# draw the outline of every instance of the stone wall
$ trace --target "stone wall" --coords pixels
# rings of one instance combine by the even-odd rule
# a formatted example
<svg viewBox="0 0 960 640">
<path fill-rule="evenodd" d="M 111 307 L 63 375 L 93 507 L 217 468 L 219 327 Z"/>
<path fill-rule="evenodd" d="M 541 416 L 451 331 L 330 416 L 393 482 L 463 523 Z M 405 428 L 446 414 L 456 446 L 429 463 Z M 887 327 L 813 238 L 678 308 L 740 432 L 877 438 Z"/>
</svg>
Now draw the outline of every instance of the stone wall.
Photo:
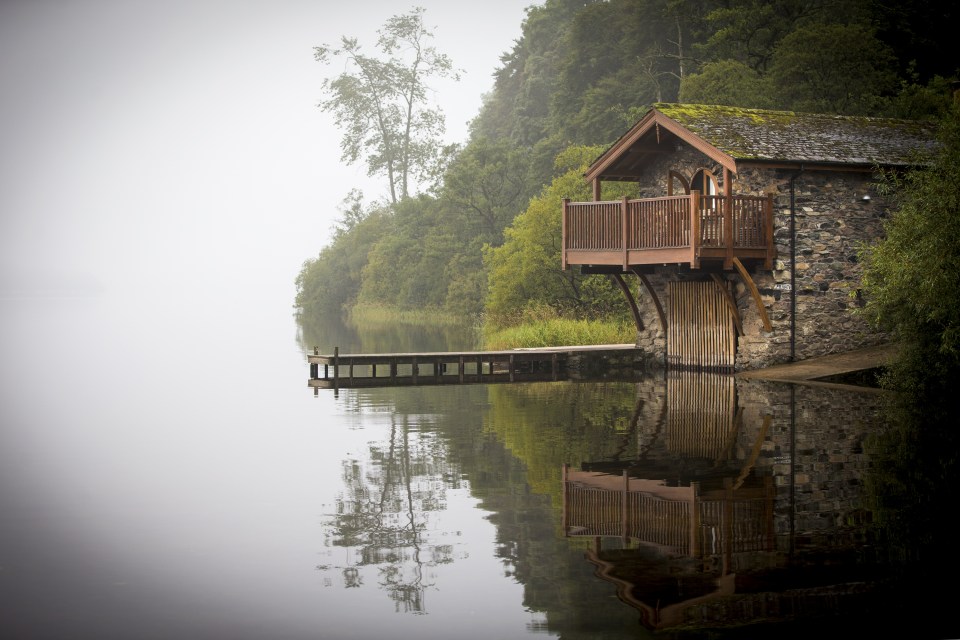
<svg viewBox="0 0 960 640">
<path fill-rule="evenodd" d="M 873 176 L 868 172 L 749 168 L 735 176 L 732 188 L 735 195 L 774 195 L 776 258 L 772 270 L 764 270 L 762 264 L 748 266 L 774 330 L 766 333 L 756 302 L 737 271 L 724 273 L 735 294 L 745 333 L 738 341 L 736 370 L 746 370 L 879 344 L 887 337 L 872 330 L 857 311 L 863 304 L 860 290 L 861 266 L 858 259 L 859 246 L 880 237 L 888 205 L 871 187 Z M 684 147 L 649 168 L 641 189 L 643 197 L 658 197 L 667 194 L 667 175 L 671 169 L 689 177 L 699 168 L 710 169 L 722 184 L 722 168 L 694 150 Z M 666 340 L 655 309 L 645 289 L 640 287 L 637 296 L 645 329 L 638 333 L 637 346 L 652 353 L 665 354 Z M 675 266 L 664 266 L 648 277 L 665 310 L 668 306 L 667 281 L 704 278 L 707 274 Z M 791 287 L 791 271 L 796 278 L 795 306 Z M 795 246 L 791 241 L 791 223 L 795 230 Z"/>
<path fill-rule="evenodd" d="M 737 379 L 739 405 L 743 408 L 744 425 L 759 423 L 764 415 L 770 415 L 772 419 L 755 464 L 756 473 L 773 476 L 777 489 L 776 522 L 777 534 L 792 533 L 808 537 L 828 532 L 834 537 L 857 522 L 870 507 L 864 502 L 863 487 L 871 472 L 870 457 L 865 451 L 865 444 L 871 436 L 879 434 L 885 427 L 883 395 L 835 386 L 810 386 Z"/>
</svg>

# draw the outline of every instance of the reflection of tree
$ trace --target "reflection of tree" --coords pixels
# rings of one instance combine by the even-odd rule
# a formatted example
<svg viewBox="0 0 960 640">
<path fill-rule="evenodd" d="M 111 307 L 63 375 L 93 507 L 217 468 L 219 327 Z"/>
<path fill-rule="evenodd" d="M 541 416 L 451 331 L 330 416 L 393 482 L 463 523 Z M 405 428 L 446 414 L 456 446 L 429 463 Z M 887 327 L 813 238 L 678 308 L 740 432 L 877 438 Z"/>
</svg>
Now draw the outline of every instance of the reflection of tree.
<svg viewBox="0 0 960 640">
<path fill-rule="evenodd" d="M 432 544 L 428 527 L 430 513 L 444 510 L 447 485 L 443 478 L 450 477 L 443 444 L 432 434 L 412 429 L 405 416 L 401 423 L 391 420 L 388 442 L 370 447 L 370 466 L 366 471 L 357 460 L 343 461 L 344 494 L 337 500 L 337 512 L 332 516 L 327 538 L 330 545 L 351 548 L 354 561 L 342 569 L 344 587 L 350 588 L 363 586 L 362 567 L 377 567 L 380 585 L 395 603 L 397 611 L 426 614 L 425 590 L 431 586 L 429 568 L 454 561 L 452 545 Z"/>
<path fill-rule="evenodd" d="M 335 346 L 340 348 L 340 353 L 375 353 L 467 350 L 476 348 L 478 339 L 474 328 L 465 321 L 461 324 L 431 324 L 406 322 L 393 317 L 382 320 L 345 318 L 332 314 L 321 316 L 304 314 L 297 316 L 297 345 L 305 352 L 312 352 L 314 345 L 323 353 L 332 353 Z"/>
</svg>

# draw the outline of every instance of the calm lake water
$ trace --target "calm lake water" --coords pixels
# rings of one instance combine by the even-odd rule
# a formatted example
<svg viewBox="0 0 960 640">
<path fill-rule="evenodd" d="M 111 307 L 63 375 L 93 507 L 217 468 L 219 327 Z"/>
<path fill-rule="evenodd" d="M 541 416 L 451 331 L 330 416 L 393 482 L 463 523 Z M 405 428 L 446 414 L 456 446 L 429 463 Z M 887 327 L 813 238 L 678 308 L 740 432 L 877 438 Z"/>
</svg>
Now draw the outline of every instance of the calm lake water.
<svg viewBox="0 0 960 640">
<path fill-rule="evenodd" d="M 137 639 L 504 638 L 584 639 L 798 637 L 827 632 L 844 637 L 956 638 L 960 631 L 953 609 L 955 568 L 956 444 L 952 435 L 894 420 L 878 393 L 739 380 L 725 375 L 661 374 L 626 380 L 311 391 L 305 351 L 393 351 L 467 349 L 475 346 L 470 331 L 354 330 L 319 320 L 300 327 L 283 304 L 96 299 L 0 301 L 0 637 Z"/>
</svg>

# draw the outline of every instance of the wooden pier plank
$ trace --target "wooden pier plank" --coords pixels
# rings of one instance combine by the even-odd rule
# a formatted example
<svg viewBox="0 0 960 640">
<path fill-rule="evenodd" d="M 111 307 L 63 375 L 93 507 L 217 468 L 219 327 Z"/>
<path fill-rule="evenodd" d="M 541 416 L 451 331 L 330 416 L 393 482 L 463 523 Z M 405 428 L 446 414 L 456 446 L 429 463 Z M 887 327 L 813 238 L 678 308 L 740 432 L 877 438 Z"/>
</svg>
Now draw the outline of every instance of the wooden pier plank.
<svg viewBox="0 0 960 640">
<path fill-rule="evenodd" d="M 366 387 L 429 384 L 458 384 L 509 381 L 542 380 L 558 380 L 560 368 L 572 357 L 589 353 L 598 356 L 639 356 L 640 352 L 633 344 L 619 344 L 483 351 L 360 354 L 341 354 L 338 347 L 333 354 L 320 354 L 316 348 L 306 357 L 310 367 L 309 386 L 316 388 Z M 424 365 L 432 367 L 432 375 L 426 376 L 420 369 Z M 468 373 L 468 365 L 475 365 L 475 372 Z M 348 375 L 343 377 L 341 369 L 345 369 Z M 388 369 L 390 375 L 379 375 Z M 322 378 L 319 365 L 323 365 Z"/>
</svg>

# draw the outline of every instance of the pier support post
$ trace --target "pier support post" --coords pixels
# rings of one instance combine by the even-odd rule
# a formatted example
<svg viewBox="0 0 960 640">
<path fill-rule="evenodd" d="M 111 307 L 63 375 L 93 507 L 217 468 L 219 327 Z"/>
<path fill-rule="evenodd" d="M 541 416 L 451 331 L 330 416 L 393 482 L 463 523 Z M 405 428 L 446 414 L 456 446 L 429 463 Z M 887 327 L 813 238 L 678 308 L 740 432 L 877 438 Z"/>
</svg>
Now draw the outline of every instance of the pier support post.
<svg viewBox="0 0 960 640">
<path fill-rule="evenodd" d="M 339 347 L 334 348 L 333 376 L 334 382 L 334 390 L 337 391 L 339 383 L 339 373 L 338 369 L 339 365 Z"/>
</svg>

